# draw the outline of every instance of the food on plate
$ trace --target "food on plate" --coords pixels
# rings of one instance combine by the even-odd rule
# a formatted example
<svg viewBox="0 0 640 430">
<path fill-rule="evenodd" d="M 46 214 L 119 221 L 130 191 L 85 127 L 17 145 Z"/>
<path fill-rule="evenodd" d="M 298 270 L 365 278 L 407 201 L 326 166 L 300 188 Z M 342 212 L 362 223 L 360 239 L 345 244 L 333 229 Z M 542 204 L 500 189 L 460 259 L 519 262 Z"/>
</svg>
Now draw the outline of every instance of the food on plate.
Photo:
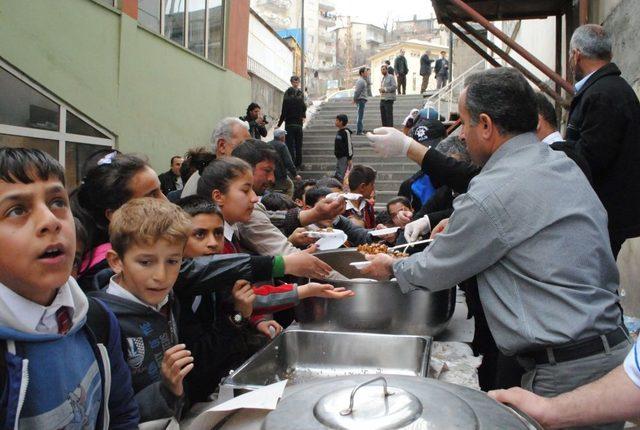
<svg viewBox="0 0 640 430">
<path fill-rule="evenodd" d="M 357 247 L 358 252 L 365 254 L 372 255 L 380 254 L 381 253 L 385 253 L 392 256 L 397 258 L 402 257 L 407 257 L 408 254 L 398 251 L 394 250 L 390 250 L 388 246 L 384 244 L 378 243 L 374 243 L 370 244 L 364 244 Z"/>
</svg>

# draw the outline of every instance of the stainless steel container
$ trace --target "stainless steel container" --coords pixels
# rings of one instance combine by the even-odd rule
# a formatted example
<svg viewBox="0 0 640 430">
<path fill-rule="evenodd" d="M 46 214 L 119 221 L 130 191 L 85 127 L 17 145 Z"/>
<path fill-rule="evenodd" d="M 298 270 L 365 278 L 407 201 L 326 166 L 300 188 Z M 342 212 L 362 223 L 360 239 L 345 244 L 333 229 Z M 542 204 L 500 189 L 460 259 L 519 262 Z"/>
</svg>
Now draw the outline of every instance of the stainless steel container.
<svg viewBox="0 0 640 430">
<path fill-rule="evenodd" d="M 499 429 L 522 430 L 542 430 L 539 424 L 521 412 L 500 404 L 481 391 L 435 380 L 408 376 L 388 375 L 367 376 L 359 375 L 315 381 L 286 388 L 275 410 L 268 413 L 248 410 L 241 410 L 216 429 L 229 430 L 382 430 L 411 430 L 424 429 L 453 430 L 488 430 Z"/>
<path fill-rule="evenodd" d="M 365 261 L 365 257 L 354 248 L 315 253 L 316 256 L 330 265 L 349 280 L 322 280 L 338 287 L 342 287 L 355 291 L 355 297 L 338 300 L 332 300 L 320 298 L 307 298 L 296 307 L 296 318 L 301 328 L 311 330 L 356 331 L 396 334 L 405 334 L 435 336 L 446 328 L 455 308 L 456 288 L 435 292 L 429 292 L 425 290 L 416 290 L 406 294 L 402 293 L 396 281 L 373 282 L 362 279 L 364 275 L 349 263 L 357 261 Z"/>
<path fill-rule="evenodd" d="M 431 343 L 431 339 L 426 337 L 402 335 L 388 335 L 365 333 L 333 332 L 310 331 L 291 329 L 285 331 L 264 348 L 253 356 L 232 374 L 221 383 L 219 395 L 221 399 L 227 399 L 247 391 L 286 379 L 290 380 L 288 385 L 294 385 L 313 380 L 339 376 L 367 374 L 372 375 L 383 373 L 426 377 L 428 366 Z"/>
</svg>

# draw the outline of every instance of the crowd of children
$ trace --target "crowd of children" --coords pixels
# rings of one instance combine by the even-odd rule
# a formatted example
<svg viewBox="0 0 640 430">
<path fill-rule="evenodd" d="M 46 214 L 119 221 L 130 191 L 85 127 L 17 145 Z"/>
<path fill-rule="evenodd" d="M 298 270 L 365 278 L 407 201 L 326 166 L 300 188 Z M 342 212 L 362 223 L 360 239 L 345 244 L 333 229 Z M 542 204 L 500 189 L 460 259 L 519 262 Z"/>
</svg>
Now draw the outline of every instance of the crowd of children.
<svg viewBox="0 0 640 430">
<path fill-rule="evenodd" d="M 404 226 L 412 217 L 410 204 L 404 199 L 389 202 L 387 222 L 379 223 L 374 210 L 376 171 L 367 165 L 352 165 L 353 150 L 347 115 L 338 115 L 335 148 L 337 163 L 336 176 L 297 182 L 291 196 L 272 191 L 277 154 L 266 143 L 251 139 L 229 145 L 231 154 L 214 154 L 204 149 L 189 151 L 180 170 L 184 184 L 198 171 L 197 195 L 176 191 L 163 195 L 157 173 L 139 156 L 100 149 L 83 164 L 81 185 L 67 194 L 62 166 L 50 156 L 36 149 L 0 148 L 0 247 L 18 251 L 0 253 L 0 428 L 132 428 L 139 423 L 181 416 L 195 403 L 209 400 L 221 379 L 283 330 L 292 319 L 291 308 L 309 296 L 343 300 L 354 293 L 319 282 L 297 283 L 301 279 L 326 279 L 332 269 L 313 255 L 316 240 L 305 233 L 309 230 L 331 227 L 346 232 L 349 246 L 374 242 L 372 230 L 390 225 Z M 257 243 L 282 253 L 261 252 Z M 391 243 L 402 236 L 398 234 L 382 237 Z M 50 360 L 51 356 L 73 358 Z"/>
</svg>

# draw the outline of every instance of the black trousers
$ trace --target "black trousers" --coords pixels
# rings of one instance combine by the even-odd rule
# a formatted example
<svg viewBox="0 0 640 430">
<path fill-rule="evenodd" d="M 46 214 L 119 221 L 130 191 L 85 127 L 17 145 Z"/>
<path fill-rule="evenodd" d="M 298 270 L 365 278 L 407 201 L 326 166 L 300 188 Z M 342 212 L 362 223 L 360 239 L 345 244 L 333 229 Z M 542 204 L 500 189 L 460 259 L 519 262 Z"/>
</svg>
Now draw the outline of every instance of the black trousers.
<svg viewBox="0 0 640 430">
<path fill-rule="evenodd" d="M 393 127 L 393 106 L 394 100 L 380 100 L 380 107 L 382 126 L 385 127 Z"/>
<path fill-rule="evenodd" d="M 402 74 L 398 74 L 397 77 L 397 94 L 406 94 L 406 75 Z"/>
<path fill-rule="evenodd" d="M 286 144 L 296 168 L 300 168 L 302 161 L 302 152 L 303 134 L 303 130 L 301 125 L 285 125 L 286 137 Z"/>
<path fill-rule="evenodd" d="M 479 382 L 482 391 L 520 386 L 522 376 L 525 372 L 514 356 L 507 356 L 499 351 L 488 326 L 482 305 L 479 298 L 477 281 L 475 277 L 459 283 L 460 287 L 465 293 L 470 316 L 475 318 L 475 329 L 474 338 L 471 344 L 474 354 L 483 356 L 482 363 L 478 370 Z"/>
</svg>

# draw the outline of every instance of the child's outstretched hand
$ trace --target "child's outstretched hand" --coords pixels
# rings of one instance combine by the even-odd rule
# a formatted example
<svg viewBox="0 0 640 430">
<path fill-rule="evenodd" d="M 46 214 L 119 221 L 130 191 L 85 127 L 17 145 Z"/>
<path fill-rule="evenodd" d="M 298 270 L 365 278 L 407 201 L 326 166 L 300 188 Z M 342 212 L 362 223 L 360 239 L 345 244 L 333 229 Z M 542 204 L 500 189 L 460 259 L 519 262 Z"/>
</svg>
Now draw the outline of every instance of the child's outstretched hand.
<svg viewBox="0 0 640 430">
<path fill-rule="evenodd" d="M 191 356 L 191 352 L 186 349 L 186 344 L 177 344 L 165 351 L 161 367 L 162 381 L 165 386 L 178 398 L 184 394 L 183 381 L 186 375 L 194 368 L 193 360 L 195 359 Z"/>
<path fill-rule="evenodd" d="M 311 283 L 306 284 L 298 287 L 298 295 L 301 300 L 308 297 L 318 297 L 330 299 L 340 299 L 355 296 L 354 292 L 341 287 L 336 288 L 329 284 Z"/>
<path fill-rule="evenodd" d="M 249 318 L 253 311 L 253 304 L 255 300 L 255 294 L 251 285 L 247 280 L 237 280 L 232 289 L 232 294 L 234 301 L 234 309 L 242 314 L 243 318 Z"/>
<path fill-rule="evenodd" d="M 279 323 L 274 320 L 264 320 L 256 325 L 256 330 L 271 339 L 272 339 L 277 335 L 282 332 L 283 328 Z"/>
</svg>

